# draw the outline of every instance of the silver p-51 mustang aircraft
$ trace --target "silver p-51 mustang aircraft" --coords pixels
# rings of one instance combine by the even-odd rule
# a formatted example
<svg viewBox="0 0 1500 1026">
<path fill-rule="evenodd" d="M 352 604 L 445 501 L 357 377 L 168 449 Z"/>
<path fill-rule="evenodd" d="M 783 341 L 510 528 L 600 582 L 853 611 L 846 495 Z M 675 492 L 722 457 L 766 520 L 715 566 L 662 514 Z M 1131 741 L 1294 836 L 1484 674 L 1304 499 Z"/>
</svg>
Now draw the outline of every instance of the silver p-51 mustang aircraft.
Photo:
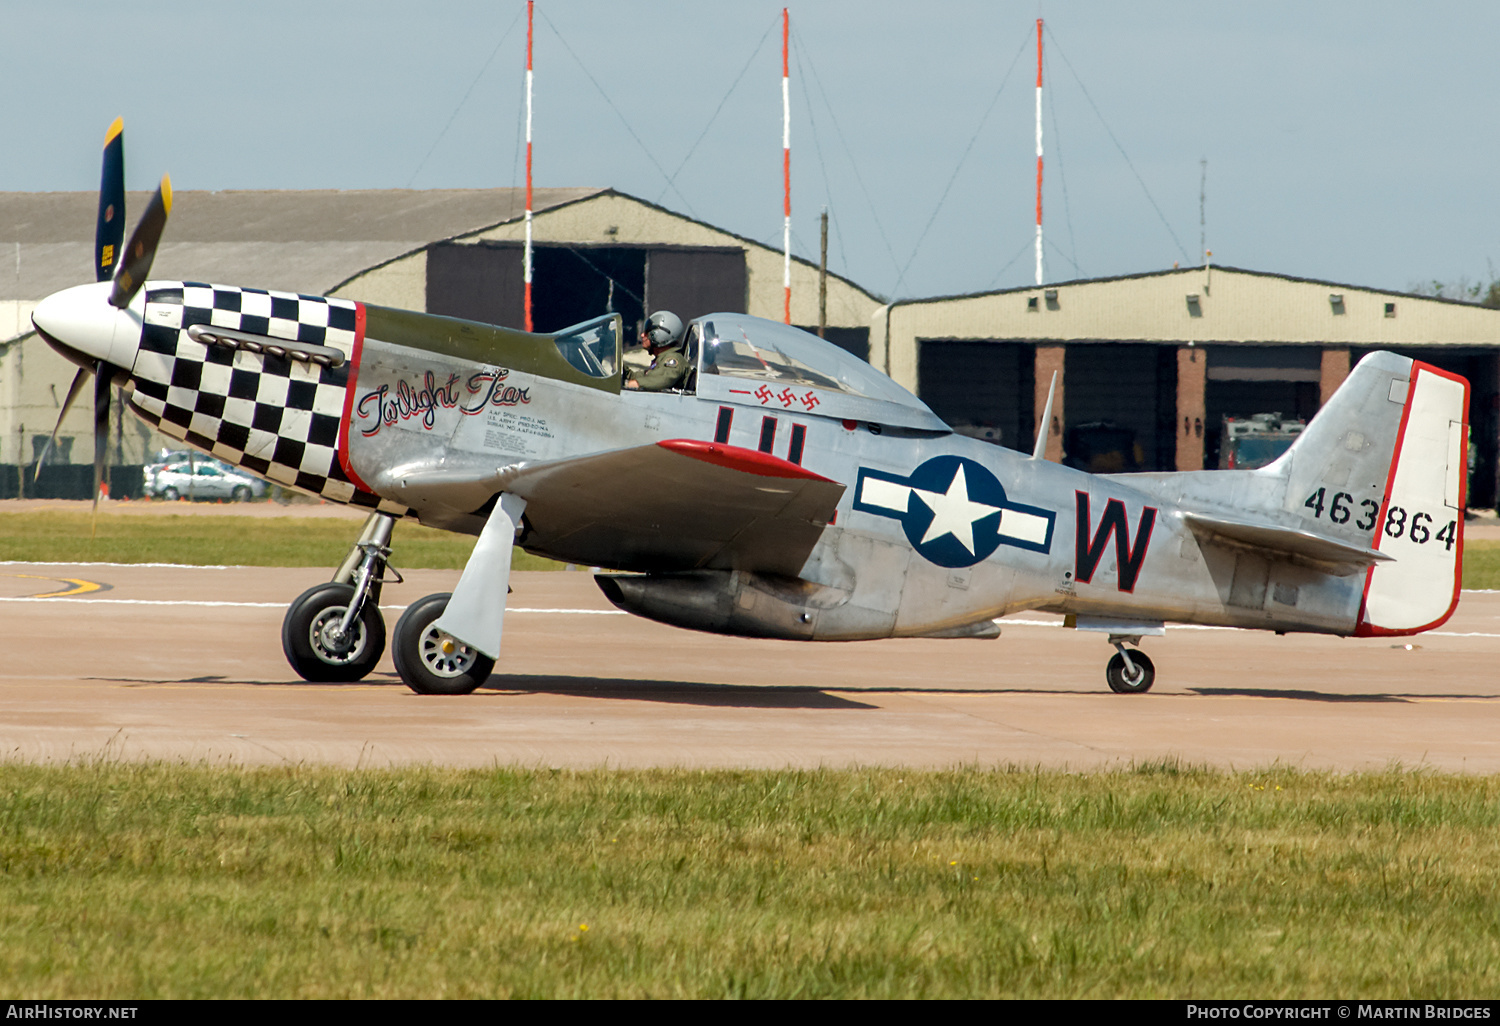
<svg viewBox="0 0 1500 1026">
<path fill-rule="evenodd" d="M 144 280 L 171 205 L 165 180 L 119 261 L 124 179 L 111 171 L 108 142 L 99 232 L 100 282 L 55 293 L 34 310 L 37 331 L 81 367 L 68 403 L 94 373 L 98 411 L 112 382 L 127 391 L 130 409 L 172 437 L 287 486 L 372 511 L 363 533 L 332 580 L 291 603 L 282 642 L 293 668 L 307 680 L 357 679 L 374 669 L 387 640 L 378 604 L 394 521 L 404 517 L 479 537 L 454 593 L 421 598 L 396 623 L 391 652 L 401 678 L 418 693 L 467 693 L 485 681 L 500 654 L 513 544 L 564 561 L 612 568 L 597 581 L 617 607 L 669 624 L 724 634 L 812 641 L 997 636 L 996 618 L 1024 609 L 1057 612 L 1115 646 L 1105 677 L 1115 692 L 1144 693 L 1154 682 L 1153 662 L 1135 646 L 1170 622 L 1359 636 L 1412 634 L 1441 625 L 1457 605 L 1463 543 L 1468 387 L 1466 380 L 1390 352 L 1366 356 L 1283 458 L 1261 470 L 1092 475 L 956 434 L 915 397 L 858 359 L 804 332 L 739 313 L 708 314 L 687 326 L 688 377 L 668 393 L 622 390 L 622 321 L 611 314 L 549 336 L 336 299 L 221 285 Z"/>
</svg>

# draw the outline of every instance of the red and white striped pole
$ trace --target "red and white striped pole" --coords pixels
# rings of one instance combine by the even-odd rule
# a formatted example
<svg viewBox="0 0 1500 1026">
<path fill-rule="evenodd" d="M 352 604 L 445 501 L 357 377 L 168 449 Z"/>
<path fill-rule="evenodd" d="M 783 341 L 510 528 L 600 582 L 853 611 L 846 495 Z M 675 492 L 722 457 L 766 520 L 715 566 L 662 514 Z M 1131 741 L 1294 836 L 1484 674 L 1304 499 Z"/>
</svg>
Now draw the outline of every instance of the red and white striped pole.
<svg viewBox="0 0 1500 1026">
<path fill-rule="evenodd" d="M 789 64 L 788 57 L 789 23 L 788 8 L 783 8 L 783 65 L 782 88 L 783 110 L 783 173 L 784 195 L 784 323 L 791 324 L 791 265 L 790 250 L 791 218 L 790 164 Z"/>
<path fill-rule="evenodd" d="M 525 213 L 524 280 L 524 330 L 530 332 L 534 331 L 532 290 L 533 274 L 533 190 L 532 167 L 532 107 L 533 85 L 533 18 L 534 0 L 528 0 L 527 18 L 528 22 L 526 64 L 526 180 Z"/>
<path fill-rule="evenodd" d="M 1042 74 L 1043 34 L 1043 20 L 1039 17 L 1036 24 L 1037 42 L 1036 112 L 1035 127 L 1036 149 L 1036 218 L 1035 241 L 1035 277 L 1037 286 L 1042 286 L 1044 278 L 1042 213 L 1043 154 L 1042 98 L 1043 80 Z"/>
</svg>

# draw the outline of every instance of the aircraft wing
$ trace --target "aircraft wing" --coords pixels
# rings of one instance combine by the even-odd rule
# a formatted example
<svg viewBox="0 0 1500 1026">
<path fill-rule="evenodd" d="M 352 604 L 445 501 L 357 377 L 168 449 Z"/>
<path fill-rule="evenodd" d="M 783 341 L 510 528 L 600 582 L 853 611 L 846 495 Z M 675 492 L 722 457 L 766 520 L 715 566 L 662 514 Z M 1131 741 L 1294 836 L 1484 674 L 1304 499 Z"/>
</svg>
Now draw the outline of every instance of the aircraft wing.
<svg viewBox="0 0 1500 1026">
<path fill-rule="evenodd" d="M 504 472 L 501 489 L 527 499 L 525 547 L 565 560 L 629 570 L 733 569 L 797 575 L 836 509 L 846 486 L 769 454 L 727 445 L 675 438 L 654 444 L 510 469 Z"/>
<path fill-rule="evenodd" d="M 1183 517 L 1190 528 L 1198 534 L 1265 551 L 1272 555 L 1313 564 L 1318 569 L 1341 577 L 1360 572 L 1378 563 L 1392 560 L 1391 556 L 1380 551 L 1304 530 L 1195 512 L 1184 512 Z"/>
</svg>

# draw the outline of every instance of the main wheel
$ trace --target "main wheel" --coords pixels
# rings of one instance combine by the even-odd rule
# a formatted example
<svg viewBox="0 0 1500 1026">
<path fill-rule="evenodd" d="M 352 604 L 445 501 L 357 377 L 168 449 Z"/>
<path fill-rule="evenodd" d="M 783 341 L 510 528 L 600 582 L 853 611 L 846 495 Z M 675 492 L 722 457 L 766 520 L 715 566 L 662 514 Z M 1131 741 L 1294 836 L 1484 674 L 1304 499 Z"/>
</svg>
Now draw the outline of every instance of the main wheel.
<svg viewBox="0 0 1500 1026">
<path fill-rule="evenodd" d="M 160 498 L 165 501 L 177 501 L 180 496 L 178 490 L 172 487 L 167 487 L 160 492 Z"/>
<path fill-rule="evenodd" d="M 327 583 L 309 589 L 290 605 L 283 622 L 282 639 L 284 652 L 293 669 L 305 680 L 316 682 L 361 680 L 374 669 L 385 649 L 386 628 L 376 602 L 368 598 L 346 635 L 339 636 L 338 629 L 354 595 L 354 586 L 346 583 Z"/>
<path fill-rule="evenodd" d="M 1108 684 L 1112 691 L 1123 694 L 1143 693 L 1149 690 L 1154 682 L 1155 671 L 1151 659 L 1139 650 L 1132 649 L 1130 653 L 1131 662 L 1135 664 L 1136 672 L 1132 675 L 1128 670 L 1123 654 L 1116 652 L 1107 665 L 1106 676 Z"/>
<path fill-rule="evenodd" d="M 458 695 L 471 693 L 489 677 L 494 668 L 494 661 L 456 638 L 436 628 L 434 623 L 444 612 L 451 596 L 448 592 L 423 597 L 407 608 L 396 625 L 392 647 L 392 657 L 399 675 L 412 690 L 420 694 Z"/>
<path fill-rule="evenodd" d="M 234 502 L 240 503 L 250 501 L 252 497 L 252 491 L 248 486 L 240 485 L 233 488 L 232 498 Z"/>
</svg>

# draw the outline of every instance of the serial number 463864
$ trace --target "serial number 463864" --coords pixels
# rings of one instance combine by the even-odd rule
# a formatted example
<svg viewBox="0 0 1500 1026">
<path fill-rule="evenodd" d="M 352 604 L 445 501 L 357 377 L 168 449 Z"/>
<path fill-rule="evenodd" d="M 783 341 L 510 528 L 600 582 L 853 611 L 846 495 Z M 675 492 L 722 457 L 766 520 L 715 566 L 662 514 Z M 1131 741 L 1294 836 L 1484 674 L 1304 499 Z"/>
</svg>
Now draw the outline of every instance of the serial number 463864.
<svg viewBox="0 0 1500 1026">
<path fill-rule="evenodd" d="M 1434 534 L 1433 527 L 1436 522 L 1430 514 L 1421 511 L 1410 513 L 1403 507 L 1394 504 L 1388 507 L 1382 533 L 1393 539 L 1407 538 L 1418 545 L 1434 541 L 1443 543 L 1447 551 L 1451 551 L 1457 539 L 1456 519 L 1451 520 Z M 1357 506 L 1354 496 L 1345 492 L 1334 492 L 1331 502 L 1327 498 L 1328 488 L 1320 487 L 1305 500 L 1304 507 L 1313 511 L 1314 519 L 1322 518 L 1326 511 L 1328 520 L 1336 524 L 1348 524 L 1356 509 L 1362 510 L 1361 517 L 1353 524 L 1357 530 L 1370 530 L 1375 526 L 1381 507 L 1374 499 L 1359 500 Z"/>
</svg>

